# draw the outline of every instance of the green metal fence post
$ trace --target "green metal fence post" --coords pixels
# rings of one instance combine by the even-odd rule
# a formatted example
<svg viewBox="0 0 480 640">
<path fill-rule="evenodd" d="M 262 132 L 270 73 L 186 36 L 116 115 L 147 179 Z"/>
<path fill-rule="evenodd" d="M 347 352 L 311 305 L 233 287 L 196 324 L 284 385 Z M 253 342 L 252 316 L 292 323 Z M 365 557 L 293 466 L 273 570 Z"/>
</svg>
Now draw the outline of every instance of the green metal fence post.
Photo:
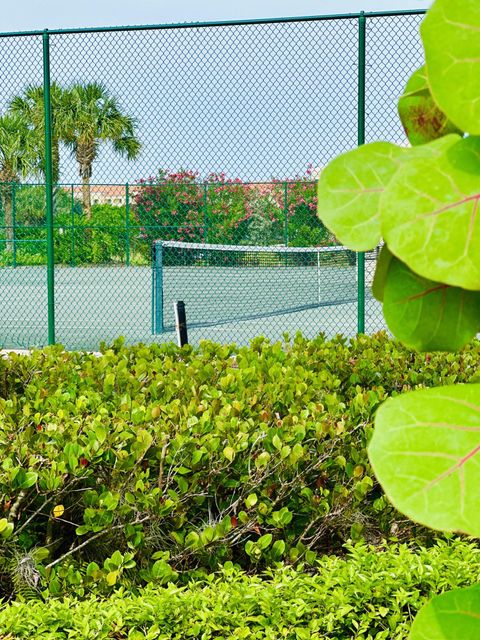
<svg viewBox="0 0 480 640">
<path fill-rule="evenodd" d="M 365 114 L 366 92 L 366 17 L 363 11 L 359 16 L 358 23 L 359 28 L 358 41 L 358 112 L 357 116 L 358 136 L 358 146 L 365 144 Z M 365 253 L 357 253 L 357 329 L 358 333 L 365 333 Z"/>
<path fill-rule="evenodd" d="M 126 245 L 126 266 L 130 266 L 130 209 L 129 186 L 128 182 L 125 186 L 125 198 L 126 196 L 125 205 L 126 215 L 125 219 Z"/>
<path fill-rule="evenodd" d="M 288 248 L 289 242 L 289 237 L 288 214 L 288 183 L 284 181 L 284 203 L 283 201 L 284 209 L 284 243 Z"/>
<path fill-rule="evenodd" d="M 11 196 L 12 204 L 12 233 L 13 253 L 12 257 L 14 269 L 17 265 L 17 259 L 16 253 L 17 249 L 16 244 L 16 184 L 12 181 L 12 192 Z"/>
<path fill-rule="evenodd" d="M 164 305 L 163 294 L 163 247 L 161 241 L 156 241 L 153 246 L 153 303 L 152 307 L 154 310 L 153 325 L 153 333 L 158 334 L 163 332 L 164 328 L 163 303 Z"/>
<path fill-rule="evenodd" d="M 74 186 L 72 183 L 71 188 L 71 258 L 70 260 L 71 266 L 75 266 L 75 213 L 74 209 L 75 205 L 74 198 Z"/>
<path fill-rule="evenodd" d="M 47 295 L 48 317 L 48 344 L 55 344 L 55 293 L 54 280 L 55 276 L 54 253 L 53 200 L 52 140 L 51 98 L 50 87 L 50 47 L 48 30 L 43 31 L 43 82 L 44 104 L 45 138 L 44 142 L 45 146 L 45 169 L 46 213 L 47 235 Z"/>
<path fill-rule="evenodd" d="M 205 181 L 203 184 L 203 196 L 204 218 L 203 237 L 205 243 L 208 243 L 208 226 L 209 222 L 208 217 L 208 189 L 207 184 Z"/>
</svg>

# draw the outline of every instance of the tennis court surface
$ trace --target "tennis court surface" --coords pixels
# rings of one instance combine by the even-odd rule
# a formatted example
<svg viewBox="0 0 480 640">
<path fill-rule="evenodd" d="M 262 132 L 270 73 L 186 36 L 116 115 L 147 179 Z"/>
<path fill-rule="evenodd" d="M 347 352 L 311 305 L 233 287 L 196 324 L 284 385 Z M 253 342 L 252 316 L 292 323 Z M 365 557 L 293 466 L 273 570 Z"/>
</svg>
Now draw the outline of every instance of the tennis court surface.
<svg viewBox="0 0 480 640">
<path fill-rule="evenodd" d="M 343 262 L 338 265 L 293 265 L 248 266 L 164 265 L 161 278 L 162 298 L 158 300 L 159 286 L 157 269 L 146 266 L 102 266 L 80 267 L 57 266 L 55 270 L 55 313 L 56 341 L 69 349 L 97 349 L 101 341 L 110 342 L 122 334 L 128 343 L 175 341 L 173 321 L 173 301 L 184 300 L 186 307 L 190 343 L 194 344 L 203 339 L 244 344 L 260 334 L 277 341 L 286 333 L 294 335 L 298 330 L 310 338 L 320 333 L 354 335 L 357 329 L 356 268 Z M 45 265 L 0 268 L 0 348 L 17 348 L 42 346 L 48 343 L 47 320 L 47 275 Z M 367 332 L 384 329 L 380 305 L 368 295 L 366 304 Z"/>
</svg>

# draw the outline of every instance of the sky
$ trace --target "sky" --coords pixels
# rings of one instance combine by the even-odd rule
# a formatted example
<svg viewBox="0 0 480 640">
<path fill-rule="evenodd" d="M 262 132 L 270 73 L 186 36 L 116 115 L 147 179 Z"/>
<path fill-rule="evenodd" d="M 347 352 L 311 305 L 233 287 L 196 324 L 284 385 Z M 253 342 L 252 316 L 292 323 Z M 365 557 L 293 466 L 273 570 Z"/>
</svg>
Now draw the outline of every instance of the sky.
<svg viewBox="0 0 480 640">
<path fill-rule="evenodd" d="M 157 175 L 159 170 L 192 169 L 204 179 L 212 172 L 225 172 L 227 177 L 249 180 L 293 179 L 304 174 L 309 165 L 320 169 L 334 156 L 357 145 L 358 23 L 357 19 L 264 25 L 155 30 L 129 32 L 51 35 L 51 79 L 61 85 L 99 81 L 118 99 L 122 109 L 136 119 L 142 150 L 136 161 L 119 158 L 108 144 L 102 144 L 94 165 L 93 182 L 122 184 Z M 241 3 L 221 0 L 89 0 L 20 0 L 22 11 L 3 12 L 1 31 L 194 22 L 316 15 L 428 8 L 426 0 L 245 0 Z M 396 103 L 410 74 L 422 64 L 422 52 L 418 35 L 419 16 L 368 19 L 367 23 L 367 141 L 383 139 L 402 144 L 406 141 L 396 113 Z M 0 38 L 0 55 L 3 65 L 0 112 L 30 84 L 39 85 L 42 81 L 41 37 Z M 61 180 L 65 183 L 78 182 L 78 165 L 69 152 L 61 148 Z"/>
<path fill-rule="evenodd" d="M 237 3 L 230 0 L 180 0 L 176 3 L 169 0 L 85 0 L 81 2 L 61 0 L 20 0 L 19 11 L 2 12 L 1 31 L 12 31 L 51 28 L 149 24 L 173 22 L 190 22 L 216 20 L 243 19 L 356 12 L 363 10 L 374 11 L 427 8 L 431 2 L 424 0 L 243 0 Z"/>
</svg>

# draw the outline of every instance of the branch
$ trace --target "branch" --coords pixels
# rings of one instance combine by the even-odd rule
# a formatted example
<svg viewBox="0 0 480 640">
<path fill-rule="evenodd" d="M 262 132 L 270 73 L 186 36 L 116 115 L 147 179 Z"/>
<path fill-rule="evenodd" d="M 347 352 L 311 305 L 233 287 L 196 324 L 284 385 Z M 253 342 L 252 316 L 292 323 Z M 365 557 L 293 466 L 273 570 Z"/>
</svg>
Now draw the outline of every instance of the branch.
<svg viewBox="0 0 480 640">
<path fill-rule="evenodd" d="M 27 494 L 27 491 L 23 490 L 21 490 L 18 495 L 16 500 L 10 510 L 9 516 L 11 520 L 16 520 L 17 518 L 19 509 L 25 498 Z"/>
<path fill-rule="evenodd" d="M 79 545 L 78 545 L 47 565 L 46 564 L 45 569 L 49 569 L 61 562 L 65 559 L 88 545 L 95 540 L 107 534 L 124 527 L 126 523 L 122 523 L 101 531 Z M 145 516 L 144 518 L 134 521 L 132 525 L 140 524 L 150 519 L 150 516 Z"/>
</svg>

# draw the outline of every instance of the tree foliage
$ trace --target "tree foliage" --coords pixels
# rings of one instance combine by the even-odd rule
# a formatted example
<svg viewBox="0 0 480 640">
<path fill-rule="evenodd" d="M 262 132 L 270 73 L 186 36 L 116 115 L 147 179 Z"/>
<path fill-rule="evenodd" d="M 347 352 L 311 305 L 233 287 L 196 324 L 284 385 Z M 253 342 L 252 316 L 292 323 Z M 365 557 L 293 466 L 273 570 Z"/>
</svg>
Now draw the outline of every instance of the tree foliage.
<svg viewBox="0 0 480 640">
<path fill-rule="evenodd" d="M 84 207 L 88 215 L 91 209 L 90 194 L 90 182 L 93 164 L 97 157 L 100 145 L 106 142 L 111 143 L 115 153 L 131 160 L 137 157 L 141 148 L 141 144 L 137 136 L 137 123 L 135 119 L 123 111 L 117 99 L 111 95 L 105 86 L 97 82 L 92 82 L 87 84 L 77 83 L 66 89 L 64 94 L 62 124 L 63 141 L 69 146 L 76 159 L 79 169 L 79 174 L 83 182 L 84 190 L 83 195 Z"/>
<path fill-rule="evenodd" d="M 62 144 L 69 148 L 76 159 L 83 185 L 83 205 L 88 218 L 91 211 L 90 182 L 94 164 L 102 144 L 111 143 L 114 153 L 132 160 L 138 156 L 141 146 L 138 136 L 138 125 L 136 119 L 125 112 L 116 97 L 103 85 L 97 82 L 77 83 L 65 87 L 53 82 L 51 86 L 52 149 L 53 182 L 58 182 L 60 175 L 60 148 Z M 44 90 L 42 86 L 28 85 L 22 93 L 11 100 L 5 113 L 0 119 L 0 158 L 0 182 L 9 182 L 28 177 L 40 175 L 44 177 L 46 172 Z"/>
</svg>

